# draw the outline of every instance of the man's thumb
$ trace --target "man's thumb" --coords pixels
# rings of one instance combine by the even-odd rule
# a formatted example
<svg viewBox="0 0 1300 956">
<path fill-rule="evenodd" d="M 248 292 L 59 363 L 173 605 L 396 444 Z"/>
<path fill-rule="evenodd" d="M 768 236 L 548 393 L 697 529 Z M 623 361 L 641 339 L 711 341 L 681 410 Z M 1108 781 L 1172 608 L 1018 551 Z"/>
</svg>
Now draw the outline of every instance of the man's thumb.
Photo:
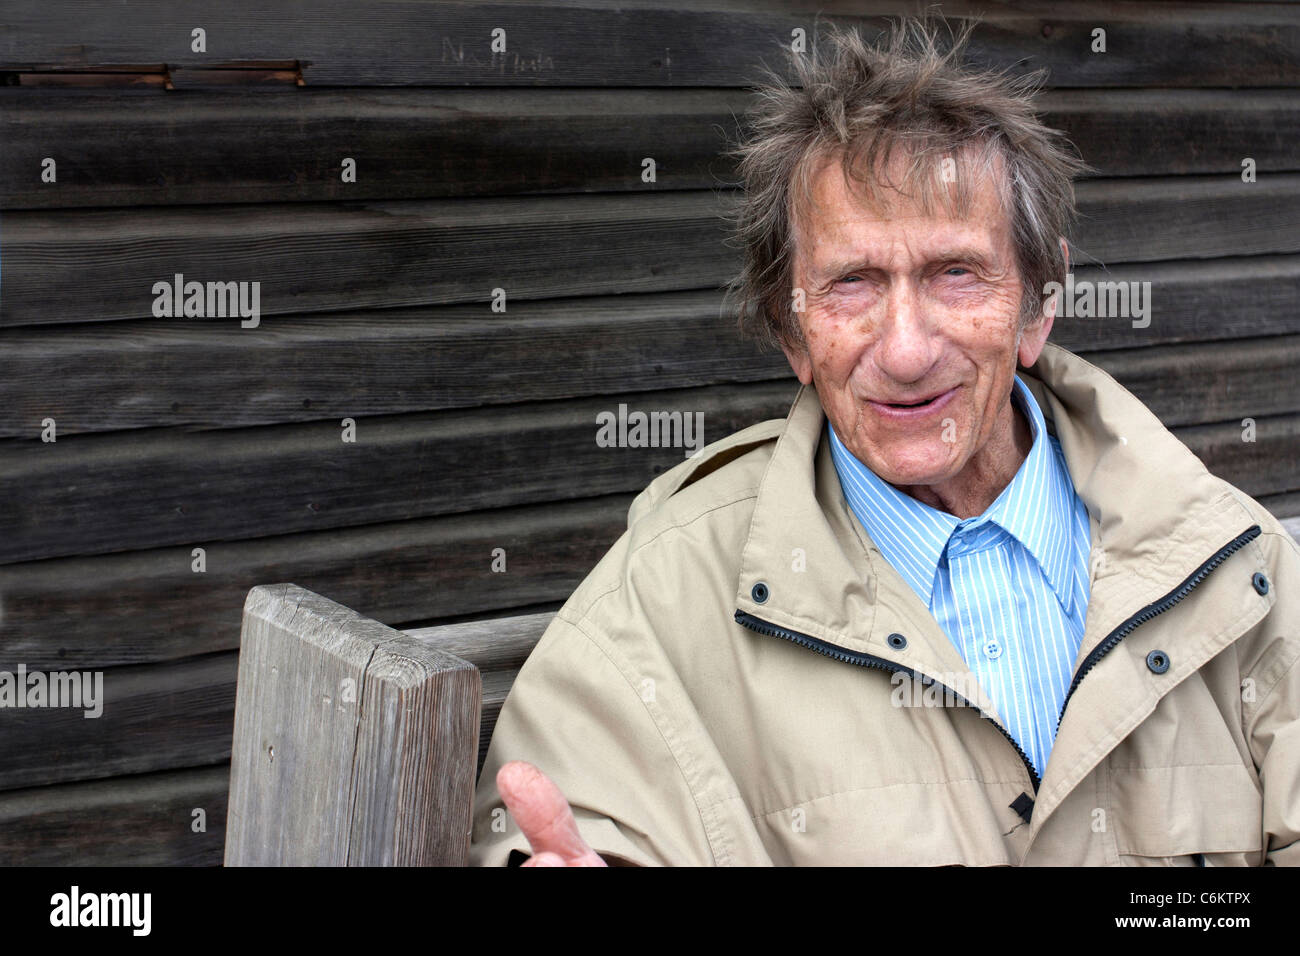
<svg viewBox="0 0 1300 956">
<path fill-rule="evenodd" d="M 601 860 L 582 838 L 570 806 L 560 789 L 536 767 L 523 761 L 512 761 L 501 767 L 497 775 L 497 787 L 508 810 L 528 841 L 534 854 L 556 853 L 568 862 L 593 862 Z"/>
</svg>

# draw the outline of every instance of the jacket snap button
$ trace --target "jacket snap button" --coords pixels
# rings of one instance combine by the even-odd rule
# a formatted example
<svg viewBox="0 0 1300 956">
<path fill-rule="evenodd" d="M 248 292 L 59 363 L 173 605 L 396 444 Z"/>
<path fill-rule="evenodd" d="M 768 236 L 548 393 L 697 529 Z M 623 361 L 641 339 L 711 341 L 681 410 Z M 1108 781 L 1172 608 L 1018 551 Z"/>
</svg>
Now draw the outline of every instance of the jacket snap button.
<svg viewBox="0 0 1300 956">
<path fill-rule="evenodd" d="M 890 633 L 887 638 L 889 646 L 899 651 L 907 646 L 907 639 L 902 635 L 898 633 Z"/>
<path fill-rule="evenodd" d="M 1153 650 L 1147 655 L 1146 662 L 1148 667 L 1153 673 L 1162 674 L 1168 670 L 1170 662 L 1168 655 L 1164 652 L 1160 650 Z"/>
<path fill-rule="evenodd" d="M 1252 583 L 1255 589 L 1259 594 L 1263 595 L 1267 593 L 1269 588 L 1269 583 L 1267 578 L 1263 573 L 1255 572 L 1252 577 Z"/>
<path fill-rule="evenodd" d="M 758 603 L 765 603 L 769 596 L 769 588 L 765 583 L 759 582 L 753 586 L 751 593 L 753 600 Z"/>
</svg>

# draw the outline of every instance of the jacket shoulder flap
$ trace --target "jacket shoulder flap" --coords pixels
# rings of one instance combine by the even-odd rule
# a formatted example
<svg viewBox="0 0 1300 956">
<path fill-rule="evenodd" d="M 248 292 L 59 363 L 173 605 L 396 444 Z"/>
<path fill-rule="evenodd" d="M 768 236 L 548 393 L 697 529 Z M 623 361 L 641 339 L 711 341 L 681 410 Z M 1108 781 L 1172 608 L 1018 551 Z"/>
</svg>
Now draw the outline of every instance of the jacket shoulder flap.
<svg viewBox="0 0 1300 956">
<path fill-rule="evenodd" d="M 708 445 L 699 452 L 656 478 L 636 497 L 629 508 L 628 521 L 629 528 L 648 513 L 676 493 L 759 447 L 776 441 L 786 424 L 786 419 L 770 419 L 745 428 L 723 439 Z"/>
</svg>

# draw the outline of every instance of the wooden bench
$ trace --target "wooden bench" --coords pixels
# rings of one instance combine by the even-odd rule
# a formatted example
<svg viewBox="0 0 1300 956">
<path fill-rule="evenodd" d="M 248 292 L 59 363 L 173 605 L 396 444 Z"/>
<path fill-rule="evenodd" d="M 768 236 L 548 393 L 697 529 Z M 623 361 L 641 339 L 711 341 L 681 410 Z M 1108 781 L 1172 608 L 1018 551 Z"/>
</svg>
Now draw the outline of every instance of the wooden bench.
<svg viewBox="0 0 1300 956">
<path fill-rule="evenodd" d="M 554 615 L 549 613 L 404 631 L 394 630 L 295 584 L 256 586 L 247 595 L 243 616 L 225 850 L 225 865 L 465 865 L 468 861 L 473 792 L 495 721 L 516 673 Z"/>
</svg>

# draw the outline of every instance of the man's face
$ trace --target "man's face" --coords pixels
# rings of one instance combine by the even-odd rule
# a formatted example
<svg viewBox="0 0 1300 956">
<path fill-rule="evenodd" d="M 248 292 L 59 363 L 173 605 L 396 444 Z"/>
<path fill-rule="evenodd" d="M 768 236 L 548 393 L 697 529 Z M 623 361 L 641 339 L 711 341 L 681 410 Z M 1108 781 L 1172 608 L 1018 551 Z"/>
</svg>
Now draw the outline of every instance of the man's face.
<svg viewBox="0 0 1300 956">
<path fill-rule="evenodd" d="M 986 458 L 1010 450 L 1014 413 L 1009 401 L 1017 359 L 1030 366 L 1038 357 L 1052 322 L 1040 317 L 1018 337 L 1022 290 L 1007 216 L 1000 209 L 994 182 L 983 182 L 976 191 L 967 219 L 957 219 L 940 209 L 928 213 L 897 191 L 877 188 L 875 208 L 865 206 L 844 181 L 838 162 L 825 162 L 813 179 L 813 204 L 796 234 L 795 287 L 806 292 L 806 309 L 798 316 L 807 348 L 786 347 L 785 352 L 802 383 L 814 383 L 829 420 L 848 449 L 882 479 L 897 486 L 957 484 L 1004 468 Z M 890 167 L 890 180 L 901 182 L 901 165 Z"/>
</svg>

